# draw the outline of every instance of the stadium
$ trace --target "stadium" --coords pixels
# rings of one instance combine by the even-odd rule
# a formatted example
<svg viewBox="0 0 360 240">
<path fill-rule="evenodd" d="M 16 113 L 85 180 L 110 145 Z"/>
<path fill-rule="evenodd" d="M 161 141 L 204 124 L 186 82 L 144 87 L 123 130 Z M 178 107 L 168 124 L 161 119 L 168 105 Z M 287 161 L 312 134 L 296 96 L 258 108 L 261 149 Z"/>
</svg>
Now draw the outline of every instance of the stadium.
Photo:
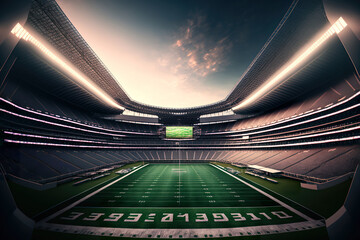
<svg viewBox="0 0 360 240">
<path fill-rule="evenodd" d="M 0 124 L 1 128 L 0 151 L 0 239 L 180 239 L 331 239 L 360 239 L 360 170 L 358 166 L 360 159 L 360 5 L 358 1 L 317 0 L 271 1 L 170 1 L 109 1 L 19 0 L 0 2 Z"/>
</svg>

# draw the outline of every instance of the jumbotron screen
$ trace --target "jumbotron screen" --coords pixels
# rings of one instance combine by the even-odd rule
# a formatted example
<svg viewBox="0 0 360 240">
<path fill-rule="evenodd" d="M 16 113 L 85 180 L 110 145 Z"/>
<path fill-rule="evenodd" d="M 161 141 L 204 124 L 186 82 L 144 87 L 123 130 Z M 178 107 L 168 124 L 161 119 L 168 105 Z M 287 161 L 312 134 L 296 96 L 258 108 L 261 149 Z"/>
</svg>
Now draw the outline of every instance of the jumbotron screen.
<svg viewBox="0 0 360 240">
<path fill-rule="evenodd" d="M 185 126 L 172 126 L 170 127 L 166 127 L 166 135 L 165 137 L 169 139 L 188 139 L 193 138 L 193 127 Z"/>
</svg>

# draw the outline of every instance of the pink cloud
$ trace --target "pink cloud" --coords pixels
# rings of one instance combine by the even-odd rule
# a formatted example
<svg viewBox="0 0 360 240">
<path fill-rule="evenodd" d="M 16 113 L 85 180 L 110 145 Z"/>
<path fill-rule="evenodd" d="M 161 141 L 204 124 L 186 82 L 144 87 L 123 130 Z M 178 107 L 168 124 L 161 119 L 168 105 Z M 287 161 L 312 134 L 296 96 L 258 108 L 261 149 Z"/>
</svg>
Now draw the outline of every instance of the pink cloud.
<svg viewBox="0 0 360 240">
<path fill-rule="evenodd" d="M 182 45 L 181 41 L 179 40 L 176 41 L 176 46 L 181 47 Z"/>
<path fill-rule="evenodd" d="M 111 72 L 118 82 L 132 99 L 146 104 L 164 107 L 192 107 L 213 103 L 225 98 L 230 90 L 207 84 L 203 81 L 207 74 L 210 74 L 213 67 L 220 68 L 224 63 L 225 52 L 220 54 L 215 60 L 209 51 L 220 44 L 208 44 L 204 35 L 199 34 L 198 30 L 204 26 L 205 19 L 199 20 L 195 18 L 187 22 L 173 37 L 173 41 L 168 46 L 154 47 L 147 39 L 152 38 L 142 31 L 136 33 L 129 31 L 130 27 L 111 27 L 106 19 L 93 18 L 99 12 L 95 9 L 86 8 L 87 4 L 81 4 L 77 7 L 72 4 L 61 4 L 62 8 L 75 26 Z M 212 62 L 207 63 L 211 68 L 207 69 L 205 61 L 203 57 L 207 52 Z M 196 63 L 196 67 L 192 68 L 187 64 L 191 56 Z M 228 44 L 225 40 L 222 45 Z M 88 11 L 83 11 L 85 7 Z M 216 61 L 215 67 L 213 62 Z"/>
<path fill-rule="evenodd" d="M 202 16 L 198 16 L 188 20 L 186 25 L 181 27 L 175 35 L 174 43 L 162 58 L 167 60 L 170 65 L 175 65 L 177 68 L 172 68 L 174 74 L 182 74 L 188 79 L 201 81 L 204 78 L 210 74 L 220 70 L 226 63 L 226 53 L 231 49 L 231 44 L 226 36 L 215 42 L 206 37 L 206 31 L 209 30 L 206 22 L 206 18 Z"/>
</svg>

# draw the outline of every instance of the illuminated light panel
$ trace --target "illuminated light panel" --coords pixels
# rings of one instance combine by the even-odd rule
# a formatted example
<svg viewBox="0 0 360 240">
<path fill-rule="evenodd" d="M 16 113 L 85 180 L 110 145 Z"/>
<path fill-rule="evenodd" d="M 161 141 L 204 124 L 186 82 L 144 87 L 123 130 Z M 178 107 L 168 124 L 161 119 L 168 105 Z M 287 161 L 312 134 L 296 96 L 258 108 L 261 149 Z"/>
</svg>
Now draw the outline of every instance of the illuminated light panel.
<svg viewBox="0 0 360 240">
<path fill-rule="evenodd" d="M 81 128 L 70 126 L 58 123 L 51 122 L 39 119 L 34 118 L 32 117 L 26 116 L 8 111 L 4 109 L 0 109 L 0 112 L 3 112 L 17 117 L 43 123 L 48 124 L 55 126 L 62 127 L 85 132 L 94 133 L 99 134 L 112 136 L 119 137 L 123 137 L 126 135 L 114 134 L 103 132 L 95 131 Z"/>
<path fill-rule="evenodd" d="M 153 147 L 147 147 L 149 146 L 144 147 L 138 146 L 134 147 L 130 146 L 108 146 L 86 145 L 74 145 L 70 144 L 48 143 L 40 142 L 24 141 L 8 139 L 4 139 L 4 142 L 17 144 L 38 145 L 53 146 L 62 147 L 85 148 L 111 149 L 124 149 L 128 150 L 131 149 L 140 150 L 144 149 L 149 150 L 153 150 Z M 292 143 L 273 145 L 265 145 L 268 148 L 273 148 L 293 146 L 305 146 L 319 144 L 324 144 L 338 142 L 360 140 L 360 135 L 356 136 L 346 137 L 333 139 L 321 140 L 309 142 L 304 142 Z M 207 147 L 179 147 L 179 149 L 184 150 L 202 149 L 203 150 L 213 150 L 217 149 L 221 150 L 226 149 L 248 149 L 250 148 L 255 149 L 260 148 L 264 148 L 264 145 L 261 146 L 233 146 L 219 147 L 215 146 Z M 173 147 L 165 147 L 158 147 L 155 149 L 162 150 L 171 150 Z"/>
<path fill-rule="evenodd" d="M 336 33 L 338 34 L 348 25 L 341 16 L 320 38 L 316 41 L 304 52 L 288 66 L 282 71 L 277 75 L 272 78 L 266 83 L 258 89 L 252 94 L 238 105 L 231 110 L 235 110 L 234 111 L 247 106 L 257 100 L 282 80 L 298 66 L 299 64 L 304 62 L 304 60 L 320 46 L 329 38 Z"/>
<path fill-rule="evenodd" d="M 166 136 L 167 139 L 189 139 L 193 138 L 193 127 L 185 126 L 169 126 L 165 128 Z"/>
<path fill-rule="evenodd" d="M 34 138 L 44 139 L 51 140 L 65 141 L 74 142 L 87 143 L 106 144 L 120 145 L 124 145 L 125 144 L 111 143 L 110 143 L 102 141 L 94 141 L 90 140 L 76 139 L 66 138 L 52 137 L 39 135 L 20 133 L 8 131 L 4 131 L 4 134 L 8 134 L 9 135 L 25 137 Z"/>
<path fill-rule="evenodd" d="M 292 141 L 302 139 L 317 137 L 319 137 L 336 134 L 342 133 L 355 131 L 360 129 L 360 126 L 354 126 L 356 127 L 347 128 L 339 130 L 331 131 L 322 133 L 312 134 L 302 136 L 292 137 L 288 137 L 279 139 L 263 140 L 257 140 L 259 141 L 254 140 L 250 142 L 242 143 L 240 144 L 245 145 L 249 145 L 265 143 L 279 142 L 286 141 Z M 228 144 L 231 145 L 237 145 L 235 144 Z"/>
<path fill-rule="evenodd" d="M 17 23 L 11 31 L 17 38 L 22 39 L 26 41 L 31 43 L 41 50 L 44 54 L 71 76 L 76 80 L 83 86 L 96 96 L 110 106 L 122 110 L 126 109 L 121 106 L 113 99 L 93 83 L 89 80 L 84 77 L 70 66 L 62 60 L 51 51 L 47 48 L 39 41 L 34 37 L 24 28 L 23 28 L 21 24 Z"/>
<path fill-rule="evenodd" d="M 255 132 L 250 132 L 245 134 L 252 135 L 269 132 L 274 131 L 275 131 L 292 127 L 309 123 L 323 119 L 328 118 L 335 115 L 340 114 L 344 112 L 353 110 L 360 107 L 360 104 L 356 104 L 347 108 L 334 112 L 314 118 L 291 124 L 289 124 L 279 127 L 263 130 Z M 232 137 L 237 136 L 241 136 L 244 134 L 234 134 L 236 135 L 231 135 Z"/>
<path fill-rule="evenodd" d="M 27 109 L 19 106 L 11 102 L 0 97 L 0 101 L 4 102 L 18 109 L 31 113 L 41 116 L 44 116 L 49 118 L 54 119 L 65 122 L 75 124 L 81 126 L 83 126 L 94 129 L 98 129 L 104 131 L 104 134 L 106 134 L 106 132 L 118 133 L 123 134 L 128 134 L 147 135 L 155 135 L 151 133 L 139 132 L 135 132 L 119 130 L 107 129 L 103 127 L 99 127 L 93 126 L 78 122 L 74 120 L 69 120 L 61 118 L 39 112 Z M 3 111 L 3 109 L 0 109 L 0 111 Z"/>
</svg>

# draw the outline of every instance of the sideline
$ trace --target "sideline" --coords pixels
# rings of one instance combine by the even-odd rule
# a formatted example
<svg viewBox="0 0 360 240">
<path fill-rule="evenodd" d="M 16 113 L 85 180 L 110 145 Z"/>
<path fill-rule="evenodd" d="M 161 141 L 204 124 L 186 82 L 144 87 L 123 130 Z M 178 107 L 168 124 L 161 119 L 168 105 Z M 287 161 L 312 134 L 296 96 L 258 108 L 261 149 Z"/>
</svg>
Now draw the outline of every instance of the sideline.
<svg viewBox="0 0 360 240">
<path fill-rule="evenodd" d="M 104 186 L 97 190 L 82 198 L 66 207 L 60 210 L 53 214 L 38 222 L 38 224 L 42 224 L 54 218 L 68 210 L 74 207 L 80 203 L 91 197 L 101 191 L 105 189 L 119 181 L 145 167 L 149 165 L 150 164 L 146 164 L 127 174 L 122 177 L 117 179 L 110 183 Z"/>
<path fill-rule="evenodd" d="M 220 168 L 219 167 L 212 164 L 209 164 L 212 166 L 223 172 L 236 179 L 255 190 L 271 199 L 279 204 L 284 207 L 301 217 L 307 220 L 308 221 L 313 221 L 315 220 L 311 218 L 297 210 L 285 203 L 281 201 L 269 194 L 248 183 L 245 181 L 235 176 Z"/>
</svg>

